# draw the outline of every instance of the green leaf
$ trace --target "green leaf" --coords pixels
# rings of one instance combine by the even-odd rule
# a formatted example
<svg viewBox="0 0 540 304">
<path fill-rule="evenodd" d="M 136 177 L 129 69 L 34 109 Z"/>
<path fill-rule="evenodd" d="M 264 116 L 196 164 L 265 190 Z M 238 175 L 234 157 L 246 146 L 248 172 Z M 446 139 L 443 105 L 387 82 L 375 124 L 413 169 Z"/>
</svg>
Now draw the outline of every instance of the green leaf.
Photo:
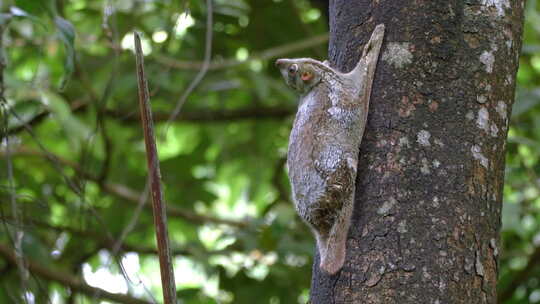
<svg viewBox="0 0 540 304">
<path fill-rule="evenodd" d="M 250 80 L 253 81 L 253 87 L 255 92 L 260 100 L 265 100 L 269 99 L 270 88 L 267 84 L 269 80 L 266 76 L 260 73 L 251 73 L 251 75 Z"/>
<path fill-rule="evenodd" d="M 75 117 L 66 101 L 59 95 L 49 91 L 44 91 L 41 93 L 43 102 L 55 116 L 60 124 L 68 135 L 72 145 L 77 148 L 82 141 L 87 140 L 90 133 L 90 131 L 86 125 L 81 122 Z"/>
<path fill-rule="evenodd" d="M 58 31 L 58 35 L 59 39 L 63 42 L 66 54 L 65 55 L 66 57 L 64 63 L 64 75 L 60 85 L 60 90 L 64 90 L 74 70 L 75 56 L 75 31 L 73 26 L 70 22 L 63 18 L 59 16 L 54 16 L 54 22 Z"/>
<path fill-rule="evenodd" d="M 29 13 L 21 8 L 20 8 L 16 6 L 12 6 L 11 8 L 10 6 L 10 14 L 8 15 L 12 16 L 27 19 L 41 26 L 42 28 L 46 30 L 46 26 L 42 19 L 36 16 Z"/>
<path fill-rule="evenodd" d="M 518 88 L 517 92 L 516 101 L 513 107 L 512 112 L 512 118 L 514 119 L 522 115 L 522 114 L 527 113 L 540 102 L 540 89 L 536 88 L 531 90 L 529 90 L 522 88 Z"/>
<path fill-rule="evenodd" d="M 43 110 L 43 106 L 38 102 L 34 99 L 22 99 L 15 103 L 12 107 L 12 111 L 18 115 L 8 115 L 8 128 L 15 128 L 23 126 Z"/>
<path fill-rule="evenodd" d="M 23 11 L 28 12 L 28 14 L 34 15 L 45 14 L 48 10 L 46 9 L 50 7 L 50 2 L 52 2 L 52 0 L 15 0 L 15 5 Z"/>
</svg>

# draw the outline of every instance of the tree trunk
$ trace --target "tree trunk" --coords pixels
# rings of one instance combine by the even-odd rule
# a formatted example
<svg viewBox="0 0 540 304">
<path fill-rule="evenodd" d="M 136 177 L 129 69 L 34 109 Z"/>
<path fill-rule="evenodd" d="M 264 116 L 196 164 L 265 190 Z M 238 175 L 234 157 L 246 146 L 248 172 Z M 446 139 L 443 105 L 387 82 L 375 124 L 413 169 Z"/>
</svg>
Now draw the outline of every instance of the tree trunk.
<svg viewBox="0 0 540 304">
<path fill-rule="evenodd" d="M 342 270 L 332 277 L 318 270 L 318 256 L 314 264 L 311 297 L 312 304 L 345 303 L 438 303 L 496 303 L 496 289 L 501 221 L 501 207 L 504 176 L 506 137 L 515 87 L 515 81 L 521 44 L 524 0 L 406 0 L 400 1 L 330 0 L 330 36 L 329 59 L 332 65 L 343 71 L 349 71 L 355 64 L 374 27 L 383 22 L 386 26 L 386 36 L 376 74 L 371 100 L 367 127 L 361 147 L 353 222 L 349 233 L 346 262 Z"/>
</svg>

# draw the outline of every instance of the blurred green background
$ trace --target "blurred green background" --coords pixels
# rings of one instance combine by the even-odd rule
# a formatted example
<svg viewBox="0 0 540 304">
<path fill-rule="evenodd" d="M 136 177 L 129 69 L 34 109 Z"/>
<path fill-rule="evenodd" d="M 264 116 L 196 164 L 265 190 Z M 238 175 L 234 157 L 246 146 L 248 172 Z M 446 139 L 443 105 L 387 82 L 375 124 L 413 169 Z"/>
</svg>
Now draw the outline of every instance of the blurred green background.
<svg viewBox="0 0 540 304">
<path fill-rule="evenodd" d="M 288 136 L 296 106 L 296 95 L 284 86 L 272 62 L 278 57 L 311 57 L 322 59 L 326 56 L 328 24 L 325 1 L 291 0 L 213 0 L 211 35 L 207 34 L 208 8 L 205 1 L 99 0 L 19 0 L 0 2 L 5 91 L 2 106 L 0 193 L 0 246 L 22 248 L 25 257 L 63 277 L 81 276 L 92 286 L 145 299 L 161 301 L 160 281 L 151 211 L 145 195 L 146 160 L 138 113 L 132 30 L 143 32 L 145 64 L 157 128 L 159 154 L 169 218 L 178 294 L 183 303 L 306 303 L 309 291 L 314 242 L 306 226 L 297 218 L 290 201 L 289 187 L 284 167 Z M 540 0 L 527 1 L 523 51 L 518 76 L 519 81 L 508 139 L 499 289 L 502 303 L 540 303 L 540 47 Z M 23 292 L 28 303 L 100 303 L 99 296 L 80 293 L 41 274 L 20 277 L 16 267 L 0 258 L 0 303 L 23 303 Z M 169 116 L 189 87 L 193 88 L 178 119 L 168 125 Z M 212 61 L 204 62 L 206 47 Z"/>
</svg>

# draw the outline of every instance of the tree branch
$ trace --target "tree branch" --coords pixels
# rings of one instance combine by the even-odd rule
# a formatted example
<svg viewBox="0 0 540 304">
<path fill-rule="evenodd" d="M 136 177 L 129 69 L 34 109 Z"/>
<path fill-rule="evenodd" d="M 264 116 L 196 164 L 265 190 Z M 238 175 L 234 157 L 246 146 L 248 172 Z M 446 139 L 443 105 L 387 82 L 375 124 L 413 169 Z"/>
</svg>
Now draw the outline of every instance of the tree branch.
<svg viewBox="0 0 540 304">
<path fill-rule="evenodd" d="M 25 261 L 29 271 L 34 274 L 48 280 L 57 282 L 75 291 L 91 296 L 96 293 L 99 293 L 101 298 L 121 303 L 132 304 L 151 304 L 151 302 L 133 297 L 128 295 L 113 293 L 106 291 L 102 289 L 93 287 L 83 282 L 79 279 L 71 274 L 58 271 L 58 266 L 53 269 L 42 266 L 36 262 L 26 258 Z M 16 257 L 14 252 L 8 247 L 6 245 L 0 244 L 0 255 L 9 263 L 16 266 Z"/>
<path fill-rule="evenodd" d="M 220 224 L 224 224 L 241 228 L 245 228 L 248 226 L 247 223 L 239 222 L 238 221 L 222 219 L 210 216 L 202 215 L 197 214 L 191 211 L 184 209 L 167 205 L 167 212 L 169 215 L 179 217 L 192 222 L 202 224 L 207 223 Z M 141 194 L 138 192 L 124 185 L 107 183 L 108 184 L 103 184 L 103 190 L 108 193 L 112 194 L 118 197 L 125 199 L 125 201 L 133 205 L 138 203 L 139 198 Z M 151 209 L 151 205 L 146 205 L 146 209 Z"/>
<path fill-rule="evenodd" d="M 231 110 L 224 110 L 210 111 L 200 110 L 185 112 L 181 112 L 175 121 L 194 122 L 225 122 L 237 120 L 260 119 L 283 119 L 295 114 L 295 109 L 291 108 L 277 107 L 273 107 L 252 107 L 243 109 Z M 111 110 L 107 110 L 106 115 L 124 122 L 137 123 L 138 121 L 137 113 L 135 111 Z M 169 113 L 165 112 L 155 112 L 153 116 L 155 122 L 161 122 L 167 121 L 169 117 Z"/>
<path fill-rule="evenodd" d="M 280 158 L 276 163 L 272 179 L 272 184 L 275 188 L 277 192 L 277 197 L 267 206 L 265 208 L 262 213 L 263 217 L 269 212 L 280 202 L 285 201 L 289 201 L 287 191 L 281 182 L 281 177 L 283 173 L 287 158 Z"/>
<path fill-rule="evenodd" d="M 295 109 L 291 108 L 272 106 L 274 107 L 251 107 L 242 109 L 228 110 L 217 110 L 213 111 L 203 110 L 196 110 L 185 112 L 181 112 L 175 121 L 180 122 L 207 122 L 211 123 L 232 121 L 237 120 L 262 119 L 283 119 L 295 114 Z M 131 109 L 127 110 L 121 109 L 105 109 L 104 115 L 122 122 L 131 123 L 138 123 L 139 119 L 136 111 Z M 10 128 L 7 132 L 8 135 L 15 135 L 25 130 L 25 124 L 29 126 L 36 126 L 51 114 L 47 109 L 32 118 L 22 125 Z M 169 116 L 169 112 L 156 112 L 154 115 L 154 121 L 159 122 L 164 122 L 168 120 Z M 90 104 L 85 102 L 83 103 L 76 103 L 71 109 L 73 113 L 85 111 Z"/>
<path fill-rule="evenodd" d="M 44 221 L 38 220 L 34 218 L 28 218 L 24 218 L 25 226 L 29 224 L 34 226 L 58 232 L 65 232 L 97 243 L 100 248 L 106 248 L 112 250 L 117 241 L 114 239 L 103 235 L 103 234 L 96 231 L 78 229 L 68 226 L 59 226 L 50 224 Z M 124 252 L 135 252 L 139 254 L 157 255 L 157 250 L 150 246 L 144 246 L 122 243 L 120 249 Z M 172 250 L 172 255 L 189 256 L 195 254 L 191 249 L 182 249 L 178 248 Z M 227 252 L 227 250 L 218 250 L 210 252 L 205 252 L 205 254 L 212 255 L 219 254 L 223 254 Z M 0 220 L 8 222 L 14 221 L 12 217 L 5 216 L 0 218 Z"/>
<path fill-rule="evenodd" d="M 183 112 L 174 121 L 214 122 L 219 121 L 228 121 L 238 119 L 283 118 L 294 114 L 294 109 L 274 108 L 253 108 L 237 110 Z M 214 70 L 228 68 L 241 65 L 254 60 L 266 60 L 282 56 L 289 53 L 303 50 L 324 43 L 328 42 L 328 34 L 322 34 L 308 39 L 271 48 L 261 52 L 254 54 L 244 61 L 239 61 L 235 59 L 216 60 L 212 61 L 208 64 L 208 70 Z M 158 62 L 177 69 L 199 70 L 204 66 L 204 61 L 180 61 L 169 57 L 156 55 L 154 59 Z M 127 115 L 120 110 L 105 110 L 105 114 L 109 116 L 130 122 L 138 122 L 138 118 L 135 111 Z M 51 112 L 47 110 L 44 110 L 29 120 L 26 124 L 33 126 L 38 124 L 44 120 Z M 84 111 L 89 104 L 88 102 L 80 102 L 71 107 L 73 112 Z M 166 121 L 169 117 L 169 113 L 160 112 L 155 114 L 154 121 Z M 6 134 L 13 135 L 25 130 L 25 125 L 10 128 Z"/>
<path fill-rule="evenodd" d="M 206 7 L 207 11 L 206 26 L 205 45 L 204 56 L 204 60 L 198 73 L 188 86 L 186 90 L 182 94 L 177 102 L 175 107 L 169 117 L 167 121 L 167 125 L 170 125 L 172 121 L 174 121 L 180 112 L 188 97 L 191 93 L 200 83 L 206 74 L 211 60 L 212 47 L 213 33 L 213 11 L 212 0 L 206 0 Z M 165 128 L 168 129 L 168 126 Z"/>
<path fill-rule="evenodd" d="M 26 130 L 27 127 L 32 127 L 37 125 L 44 121 L 44 119 L 48 117 L 51 113 L 49 110 L 44 110 L 33 117 L 29 120 L 15 127 L 13 127 L 7 130 L 7 135 L 14 135 Z M 71 111 L 74 112 L 85 110 L 89 103 L 87 102 L 75 102 L 71 107 Z"/>
<path fill-rule="evenodd" d="M 323 34 L 300 41 L 279 46 L 268 49 L 258 53 L 256 53 L 249 57 L 244 61 L 233 59 L 215 60 L 210 62 L 208 66 L 208 70 L 215 70 L 229 68 L 244 64 L 254 60 L 266 60 L 282 56 L 286 54 L 310 48 L 328 42 L 328 34 Z M 181 61 L 165 56 L 156 55 L 152 57 L 158 62 L 175 69 L 195 70 L 199 70 L 203 67 L 204 63 L 203 61 Z"/>
<path fill-rule="evenodd" d="M 505 303 L 506 301 L 511 299 L 516 289 L 526 281 L 531 278 L 530 274 L 540 263 L 540 247 L 537 247 L 533 254 L 530 257 L 528 261 L 526 266 L 522 269 L 514 274 L 512 280 L 499 294 L 498 299 L 499 303 Z"/>
<path fill-rule="evenodd" d="M 99 178 L 85 171 L 76 163 L 53 154 L 50 155 L 53 155 L 60 165 L 67 166 L 73 169 L 82 177 L 97 183 L 101 190 L 107 193 L 123 199 L 123 201 L 132 205 L 137 205 L 142 194 L 137 191 L 132 189 L 125 185 L 110 183 L 100 183 Z M 246 228 L 249 226 L 247 222 L 243 222 L 232 220 L 222 219 L 211 216 L 197 214 L 192 211 L 168 205 L 167 206 L 167 213 L 174 217 L 179 217 L 197 224 L 213 223 L 214 224 L 223 224 L 239 228 Z M 26 156 L 47 157 L 44 153 L 23 147 L 18 147 L 18 149 L 11 152 L 12 156 Z M 144 208 L 151 209 L 151 206 L 147 204 Z M 3 156 L 4 152 L 0 152 L 0 156 Z"/>
</svg>

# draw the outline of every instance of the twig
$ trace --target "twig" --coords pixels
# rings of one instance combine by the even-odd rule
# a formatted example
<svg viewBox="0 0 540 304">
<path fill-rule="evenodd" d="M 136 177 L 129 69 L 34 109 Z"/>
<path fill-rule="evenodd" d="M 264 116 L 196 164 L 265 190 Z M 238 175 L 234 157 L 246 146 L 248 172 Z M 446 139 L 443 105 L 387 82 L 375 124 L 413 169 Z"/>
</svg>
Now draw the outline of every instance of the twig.
<svg viewBox="0 0 540 304">
<path fill-rule="evenodd" d="M 228 122 L 238 120 L 248 120 L 253 119 L 257 120 L 264 119 L 283 119 L 294 115 L 296 109 L 285 107 L 280 107 L 275 106 L 271 107 L 248 107 L 243 109 L 210 111 L 200 110 L 193 110 L 180 113 L 176 120 L 179 122 L 205 122 L 209 123 Z M 136 123 L 138 120 L 134 112 L 118 110 L 109 110 L 106 115 L 127 123 Z M 156 112 L 153 116 L 155 122 L 161 122 L 169 119 L 169 114 L 165 112 Z"/>
<path fill-rule="evenodd" d="M 18 227 L 22 226 L 22 221 L 16 200 L 15 186 L 13 172 L 13 165 L 11 159 L 11 149 L 9 141 L 9 136 L 5 136 L 6 149 L 6 155 L 8 182 L 12 215 L 15 220 L 15 225 L 13 225 L 12 238 L 17 266 L 20 278 L 23 297 L 25 303 L 29 303 L 25 293 L 27 290 L 28 273 L 24 261 L 22 246 L 24 235 L 24 231 Z"/>
<path fill-rule="evenodd" d="M 123 229 L 117 240 L 114 240 L 110 237 L 101 240 L 100 245 L 109 248 L 111 252 L 105 264 L 103 265 L 108 269 L 115 258 L 123 277 L 130 284 L 134 284 L 125 270 L 121 257 L 118 256 L 121 250 L 129 250 L 134 248 L 129 246 L 124 246 L 124 241 L 127 236 L 135 227 L 140 217 L 142 211 L 147 202 L 149 185 L 149 180 L 145 185 L 143 193 L 139 198 L 138 204 L 127 225 Z M 139 280 L 139 284 L 142 284 L 143 288 L 148 295 L 156 302 L 152 294 L 147 287 L 138 276 Z M 103 182 L 100 177 L 99 182 Z M 160 254 L 157 250 L 156 253 Z M 98 295 L 94 295 L 96 298 Z"/>
<path fill-rule="evenodd" d="M 82 202 L 86 202 L 83 194 L 84 187 L 80 187 L 76 184 L 67 176 L 63 173 L 60 161 L 57 158 L 54 154 L 47 150 L 41 142 L 28 124 L 24 123 L 24 127 L 28 133 L 36 143 L 42 152 L 46 159 L 48 159 L 53 166 L 56 171 L 61 175 L 70 189 L 80 198 Z M 103 220 L 92 206 L 88 205 L 92 214 L 100 223 L 104 224 Z M 10 113 L 22 123 L 22 119 L 15 112 L 10 109 Z M 110 236 L 112 236 L 109 230 L 104 231 Z M 82 169 L 80 172 L 84 172 Z"/>
<path fill-rule="evenodd" d="M 108 269 L 113 258 L 117 257 L 118 253 L 123 249 L 126 250 L 128 246 L 124 246 L 124 241 L 127 237 L 130 232 L 134 229 L 138 222 L 141 214 L 147 202 L 150 180 L 148 180 L 145 185 L 144 190 L 142 194 L 139 198 L 137 206 L 127 225 L 123 229 L 120 235 L 117 240 L 113 241 L 112 238 L 110 239 L 111 253 L 109 256 L 109 260 L 107 261 L 106 266 Z M 120 267 L 123 276 L 128 283 L 133 284 L 133 282 L 125 270 L 123 263 L 121 258 L 117 258 L 117 262 Z M 140 284 L 148 295 L 156 302 L 152 294 L 148 288 L 140 278 L 138 274 L 135 274 Z M 159 254 L 159 251 L 154 251 L 158 254 Z M 172 253 L 174 256 L 175 252 Z"/>
<path fill-rule="evenodd" d="M 92 230 L 81 230 L 65 225 L 53 225 L 47 222 L 33 218 L 25 218 L 25 226 L 19 228 L 28 230 L 30 228 L 51 230 L 59 233 L 66 232 L 74 236 L 91 241 L 96 243 L 99 248 L 95 249 L 98 251 L 103 248 L 109 249 L 114 251 L 115 246 L 118 246 L 119 242 L 118 241 L 103 235 L 103 233 Z M 217 250 L 213 251 L 207 251 L 202 248 L 198 248 L 192 249 L 190 247 L 171 249 L 173 256 L 192 256 L 196 253 L 202 253 L 205 255 L 217 255 L 230 253 L 230 249 Z M 119 250 L 123 252 L 135 252 L 138 254 L 158 255 L 158 251 L 153 247 L 140 245 L 128 244 L 121 242 Z M 0 216 L 0 220 L 13 223 L 14 226 L 15 224 L 12 217 Z"/>
<path fill-rule="evenodd" d="M 248 223 L 232 220 L 216 218 L 216 217 L 205 215 L 200 215 L 188 210 L 176 207 L 171 206 L 167 206 L 167 213 L 174 217 L 179 217 L 194 223 L 203 224 L 208 223 L 219 224 L 223 224 L 231 226 L 240 228 L 244 228 L 248 227 Z M 103 189 L 107 192 L 114 195 L 125 199 L 131 204 L 137 204 L 139 199 L 141 195 L 140 193 L 124 185 L 120 184 L 113 184 L 109 183 L 104 185 Z"/>
<path fill-rule="evenodd" d="M 59 267 L 51 268 L 44 267 L 38 263 L 28 259 L 26 259 L 26 263 L 30 272 L 48 280 L 57 282 L 73 290 L 87 295 L 91 295 L 97 292 L 101 294 L 101 298 L 121 303 L 132 304 L 153 304 L 150 302 L 122 294 L 112 293 L 99 288 L 92 287 L 83 282 L 71 274 L 65 273 L 58 271 Z M 2 244 L 0 244 L 0 255 L 10 264 L 16 265 L 16 256 L 13 250 Z"/>
<path fill-rule="evenodd" d="M 114 54 L 112 61 L 112 70 L 106 85 L 99 99 L 82 68 L 78 68 L 78 75 L 81 82 L 88 91 L 96 110 L 96 128 L 94 133 L 101 132 L 105 156 L 101 170 L 97 177 L 97 183 L 102 185 L 106 181 L 111 165 L 113 149 L 112 142 L 106 123 L 106 105 L 114 89 L 114 83 L 118 72 L 120 49 L 119 45 L 115 10 L 112 1 L 108 0 L 104 6 L 103 12 L 102 27 L 106 37 L 110 44 Z M 119 267 L 124 278 L 129 284 L 133 283 L 124 269 L 121 257 L 118 256 L 121 249 L 125 249 L 123 243 L 128 234 L 134 229 L 139 219 L 141 213 L 147 201 L 148 195 L 148 183 L 146 183 L 143 193 L 138 200 L 138 204 L 128 223 L 123 229 L 117 240 L 115 240 L 111 237 L 106 238 L 111 252 L 108 259 L 104 265 L 107 269 L 115 259 Z M 151 298 L 154 298 L 143 282 L 139 279 L 144 289 Z"/>
<path fill-rule="evenodd" d="M 513 275 L 513 279 L 510 282 L 505 288 L 500 291 L 498 298 L 499 303 L 506 303 L 506 301 L 510 300 L 518 287 L 526 282 L 531 277 L 530 275 L 535 268 L 540 264 L 540 247 L 537 247 L 533 254 L 530 257 L 525 267 L 519 271 L 518 271 Z"/>
<path fill-rule="evenodd" d="M 61 166 L 67 162 L 63 159 L 63 163 L 59 160 L 57 156 L 48 151 L 44 146 L 38 139 L 31 128 L 27 123 L 23 123 L 23 125 L 26 130 L 36 142 L 42 152 L 42 156 L 43 156 L 49 160 L 64 179 L 68 185 L 72 190 L 77 195 L 84 201 L 83 194 L 84 186 L 79 187 L 69 178 L 64 174 L 63 174 Z M 76 173 L 85 177 L 88 175 L 80 166 L 78 163 Z M 99 222 L 103 224 L 102 220 L 94 208 L 91 207 L 90 209 L 95 217 Z M 95 289 L 96 294 L 93 295 L 93 297 L 100 297 L 101 289 Z M 10 109 L 10 113 L 20 121 L 22 121 L 20 117 L 14 112 Z M 107 229 L 105 232 L 108 237 L 112 239 L 112 234 Z M 97 182 L 101 187 L 101 180 L 97 178 L 92 179 Z M 9 155 L 9 152 L 4 154 Z M 86 180 L 87 178 L 83 178 Z"/>
<path fill-rule="evenodd" d="M 156 228 L 156 234 L 159 260 L 164 302 L 166 304 L 176 304 L 176 289 L 173 268 L 171 260 L 167 224 L 166 210 L 163 201 L 162 191 L 160 181 L 161 177 L 157 152 L 154 134 L 154 129 L 149 99 L 147 83 L 144 73 L 144 62 L 143 58 L 140 38 L 138 33 L 134 32 L 135 49 L 137 73 L 139 102 L 146 149 L 147 161 L 147 165 L 149 170 L 150 186 L 152 195 L 154 220 Z"/>
<path fill-rule="evenodd" d="M 211 58 L 212 47 L 213 19 L 213 13 L 212 0 L 206 0 L 207 8 L 207 16 L 205 42 L 205 51 L 204 56 L 203 63 L 200 70 L 196 76 L 182 95 L 178 101 L 171 115 L 167 122 L 165 129 L 165 133 L 166 133 L 170 124 L 176 119 L 188 97 L 195 88 L 201 81 L 205 75 L 207 73 Z"/>
<path fill-rule="evenodd" d="M 7 135 L 15 135 L 19 133 L 37 125 L 44 121 L 51 113 L 49 110 L 44 110 L 29 119 L 25 121 L 21 121 L 21 125 L 16 126 L 11 128 L 7 130 Z M 74 112 L 80 111 L 86 108 L 91 103 L 85 102 L 75 102 L 71 107 L 71 111 Z"/>
<path fill-rule="evenodd" d="M 294 114 L 294 110 L 280 107 L 273 107 L 271 108 L 252 108 L 235 110 L 217 111 L 198 111 L 182 112 L 178 117 L 180 121 L 210 122 L 243 119 L 275 118 L 280 119 Z M 208 62 L 208 70 L 215 70 L 234 67 L 248 63 L 254 60 L 266 60 L 285 55 L 289 53 L 303 50 L 328 42 L 328 34 L 323 34 L 308 39 L 271 48 L 261 52 L 251 55 L 246 61 L 241 61 L 234 59 L 217 60 Z M 181 61 L 165 56 L 155 56 L 154 59 L 160 63 L 176 69 L 197 70 L 201 70 L 205 61 Z M 138 118 L 128 112 L 121 110 L 109 110 L 104 113 L 108 116 L 130 122 L 137 122 Z M 34 127 L 48 117 L 50 113 L 47 109 L 28 120 L 27 124 Z M 85 110 L 90 103 L 86 102 L 75 103 L 72 107 L 72 112 L 77 112 Z M 25 125 L 10 128 L 7 132 L 8 135 L 13 135 L 25 130 Z M 156 113 L 155 117 L 155 121 L 165 121 L 169 119 L 169 113 Z"/>
<path fill-rule="evenodd" d="M 211 123 L 235 121 L 235 120 L 264 119 L 283 119 L 289 117 L 295 113 L 295 109 L 288 107 L 282 107 L 274 106 L 272 107 L 252 107 L 230 110 L 197 110 L 185 111 L 179 114 L 176 121 L 181 122 L 206 122 Z M 137 123 L 140 121 L 135 111 L 124 109 L 106 109 L 104 114 L 108 117 L 115 119 L 121 122 L 130 123 Z M 14 135 L 28 129 L 25 126 L 35 126 L 43 121 L 50 113 L 47 109 L 28 120 L 24 125 L 13 127 L 8 130 L 6 135 Z M 167 121 L 171 115 L 166 112 L 157 112 L 153 114 L 154 121 L 158 122 Z M 90 103 L 76 103 L 70 110 L 75 113 L 85 111 Z"/>
<path fill-rule="evenodd" d="M 105 157 L 100 175 L 99 176 L 100 181 L 105 181 L 109 172 L 112 159 L 113 148 L 112 147 L 112 140 L 108 133 L 105 117 L 106 105 L 108 100 L 112 94 L 115 80 L 118 73 L 120 50 L 119 45 L 118 30 L 116 20 L 116 14 L 114 14 L 114 7 L 112 1 L 108 0 L 104 8 L 104 14 L 102 26 L 109 42 L 114 47 L 112 47 L 114 55 L 111 74 L 100 100 L 96 104 L 97 110 L 97 115 L 96 119 L 98 128 L 101 130 L 104 147 L 104 153 Z"/>
<path fill-rule="evenodd" d="M 277 192 L 276 198 L 269 204 L 265 207 L 262 213 L 263 217 L 269 212 L 279 203 L 283 201 L 289 201 L 287 192 L 285 188 L 281 182 L 281 178 L 283 174 L 285 163 L 286 165 L 286 158 L 280 158 L 276 163 L 272 179 L 272 184 L 275 188 Z"/>
<path fill-rule="evenodd" d="M 42 153 L 43 156 L 50 161 L 56 171 L 60 174 L 67 184 L 71 191 L 79 197 L 82 197 L 80 187 L 72 180 L 62 172 L 61 167 L 59 162 L 54 154 L 47 150 L 38 137 L 32 129 L 31 126 L 24 122 L 23 126 L 26 131 L 36 143 Z M 8 109 L 10 114 L 21 122 L 23 122 L 22 118 L 12 109 Z"/>
<path fill-rule="evenodd" d="M 208 70 L 216 70 L 234 67 L 248 63 L 257 60 L 267 60 L 285 55 L 289 53 L 295 52 L 310 48 L 327 42 L 329 37 L 327 33 L 296 42 L 274 47 L 252 55 L 245 60 L 243 62 L 233 58 L 228 59 L 211 61 L 208 66 Z M 156 55 L 153 58 L 158 62 L 172 68 L 186 70 L 200 70 L 205 62 L 197 61 L 181 61 L 169 57 Z"/>
<path fill-rule="evenodd" d="M 13 235 L 11 238 L 15 250 L 14 255 L 19 274 L 23 299 L 24 303 L 28 303 L 28 301 L 26 293 L 28 285 L 28 274 L 24 260 L 22 245 L 24 235 L 24 231 L 18 228 L 22 225 L 22 221 L 16 199 L 16 191 L 13 172 L 13 164 L 11 158 L 10 136 L 6 134 L 6 136 L 0 136 L 0 143 L 5 142 L 5 149 L 8 185 L 8 189 L 12 215 L 15 220 L 15 225 L 12 231 Z M 3 40 L 4 31 L 6 28 L 6 24 L 3 24 L 0 28 L 0 113 L 3 117 L 2 126 L 2 133 L 8 130 L 8 106 L 5 97 L 4 70 L 6 66 L 4 55 Z"/>
<path fill-rule="evenodd" d="M 302 10 L 300 6 L 299 5 L 298 1 L 287 1 L 288 5 L 290 6 L 292 11 L 294 11 L 297 17 L 297 20 L 302 20 Z M 307 36 L 313 36 L 314 32 L 314 31 L 313 27 L 309 24 L 302 22 L 300 22 L 301 27 L 304 32 Z M 323 56 L 326 54 L 326 50 L 324 50 L 320 48 L 313 48 L 313 50 L 316 54 L 318 56 Z"/>
<path fill-rule="evenodd" d="M 58 165 L 67 166 L 71 168 L 84 178 L 96 182 L 102 191 L 123 199 L 124 201 L 133 205 L 138 204 L 143 194 L 123 184 L 111 183 L 100 183 L 97 177 L 85 171 L 76 163 L 49 152 L 47 153 L 23 147 L 18 147 L 18 149 L 12 152 L 12 156 L 34 156 L 42 158 L 53 158 L 55 161 L 54 165 Z M 181 218 L 194 223 L 201 224 L 213 223 L 214 224 L 222 224 L 240 228 L 247 228 L 249 223 L 226 219 L 222 219 L 207 215 L 201 215 L 188 210 L 168 205 L 167 208 L 167 213 L 172 216 Z M 0 156 L 3 156 L 4 153 L 0 151 Z M 145 205 L 145 207 L 152 208 L 148 205 Z"/>
<path fill-rule="evenodd" d="M 538 246 L 533 253 L 529 258 L 526 266 L 522 269 L 514 273 L 510 282 L 504 288 L 500 290 L 498 298 L 499 303 L 504 303 L 512 298 L 515 292 L 518 287 L 526 282 L 532 276 L 530 275 L 540 264 L 540 246 Z M 528 181 L 527 186 L 532 185 L 538 190 L 540 190 L 538 183 L 539 178 L 535 171 L 527 166 L 523 160 L 521 160 L 520 164 L 522 168 L 525 168 L 528 177 Z"/>
</svg>

